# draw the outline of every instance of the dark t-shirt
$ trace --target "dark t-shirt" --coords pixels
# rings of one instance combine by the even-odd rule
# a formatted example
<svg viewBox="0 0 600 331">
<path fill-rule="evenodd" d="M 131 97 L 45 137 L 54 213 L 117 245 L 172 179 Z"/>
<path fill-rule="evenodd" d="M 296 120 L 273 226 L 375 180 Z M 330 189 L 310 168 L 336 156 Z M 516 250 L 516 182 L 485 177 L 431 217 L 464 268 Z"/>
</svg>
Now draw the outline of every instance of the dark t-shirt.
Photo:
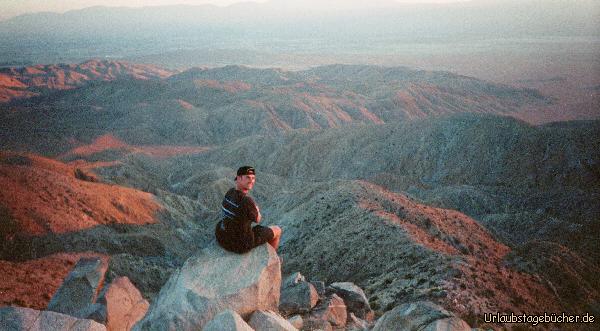
<svg viewBox="0 0 600 331">
<path fill-rule="evenodd" d="M 252 228 L 252 222 L 256 223 L 258 218 L 259 211 L 257 206 L 252 198 L 235 188 L 231 188 L 226 194 L 222 202 L 222 206 L 223 219 L 216 225 L 215 234 L 220 245 L 228 250 L 240 253 L 246 252 L 259 245 L 263 244 L 272 239 L 273 235 L 272 231 L 267 227 L 256 225 Z"/>
</svg>

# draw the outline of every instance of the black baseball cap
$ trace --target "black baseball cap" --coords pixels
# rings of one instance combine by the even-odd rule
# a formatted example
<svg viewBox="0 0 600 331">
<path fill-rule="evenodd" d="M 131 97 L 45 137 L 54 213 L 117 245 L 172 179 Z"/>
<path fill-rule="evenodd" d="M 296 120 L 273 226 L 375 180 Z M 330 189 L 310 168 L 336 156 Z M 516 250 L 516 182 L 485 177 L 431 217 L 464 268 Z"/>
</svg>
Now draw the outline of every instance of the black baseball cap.
<svg viewBox="0 0 600 331">
<path fill-rule="evenodd" d="M 238 168 L 236 177 L 237 179 L 237 176 L 248 175 L 253 174 L 254 176 L 255 172 L 255 171 L 254 167 L 248 166 L 243 166 L 239 168 Z"/>
</svg>

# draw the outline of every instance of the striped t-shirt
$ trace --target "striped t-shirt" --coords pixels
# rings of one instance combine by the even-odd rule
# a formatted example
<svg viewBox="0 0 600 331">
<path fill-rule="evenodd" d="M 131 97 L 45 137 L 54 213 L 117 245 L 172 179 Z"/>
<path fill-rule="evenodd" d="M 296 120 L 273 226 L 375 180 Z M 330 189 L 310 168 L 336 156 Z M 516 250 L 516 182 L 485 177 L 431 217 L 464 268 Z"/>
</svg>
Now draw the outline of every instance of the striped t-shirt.
<svg viewBox="0 0 600 331">
<path fill-rule="evenodd" d="M 217 226 L 216 235 L 220 237 L 220 241 L 224 242 L 228 246 L 236 248 L 240 250 L 249 250 L 255 247 L 254 238 L 254 234 L 252 230 L 252 223 L 257 221 L 259 213 L 258 207 L 251 197 L 232 187 L 226 194 L 221 204 L 222 219 Z"/>
</svg>

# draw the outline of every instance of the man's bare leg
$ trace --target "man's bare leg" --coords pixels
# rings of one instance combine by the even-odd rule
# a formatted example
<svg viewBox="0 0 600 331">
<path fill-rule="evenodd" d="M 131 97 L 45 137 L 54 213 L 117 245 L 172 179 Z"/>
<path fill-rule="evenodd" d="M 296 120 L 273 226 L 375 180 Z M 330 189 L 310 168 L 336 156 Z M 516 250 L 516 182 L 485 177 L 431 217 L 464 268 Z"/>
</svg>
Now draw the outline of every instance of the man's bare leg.
<svg viewBox="0 0 600 331">
<path fill-rule="evenodd" d="M 281 228 L 278 226 L 270 226 L 270 228 L 273 232 L 274 233 L 274 237 L 271 241 L 267 242 L 277 251 L 282 232 Z"/>
</svg>

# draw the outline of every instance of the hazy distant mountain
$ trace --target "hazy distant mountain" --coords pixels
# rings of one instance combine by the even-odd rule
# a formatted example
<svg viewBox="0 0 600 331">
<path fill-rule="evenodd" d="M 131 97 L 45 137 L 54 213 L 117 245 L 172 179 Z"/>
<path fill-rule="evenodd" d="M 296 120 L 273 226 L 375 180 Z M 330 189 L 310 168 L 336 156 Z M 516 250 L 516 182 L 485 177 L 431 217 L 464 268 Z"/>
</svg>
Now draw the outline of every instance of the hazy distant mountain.
<svg viewBox="0 0 600 331">
<path fill-rule="evenodd" d="M 370 6 L 360 5 L 341 5 L 342 0 L 332 5 L 312 5 L 301 2 L 275 1 L 264 3 L 244 3 L 226 7 L 206 6 L 177 6 L 134 8 L 93 7 L 61 14 L 51 13 L 27 14 L 0 22 L 0 37 L 5 41 L 5 47 L 0 54 L 0 64 L 8 65 L 62 61 L 80 61 L 84 58 L 111 56 L 128 57 L 141 56 L 179 50 L 204 48 L 211 49 L 243 49 L 253 51 L 310 52 L 331 50 L 361 52 L 368 48 L 385 47 L 391 41 L 414 42 L 418 43 L 459 41 L 490 38 L 508 39 L 547 36 L 596 36 L 600 30 L 598 22 L 599 7 L 594 0 L 564 1 L 529 0 L 525 1 L 477 1 L 461 3 L 430 5 L 404 5 L 385 2 Z"/>
<path fill-rule="evenodd" d="M 162 31 L 161 37 L 190 28 L 203 29 L 207 32 L 212 29 L 228 27 L 233 30 L 223 32 L 234 32 L 246 36 L 260 35 L 268 31 L 275 32 L 274 37 L 291 34 L 302 36 L 309 31 L 336 32 L 348 37 L 357 31 L 363 31 L 361 35 L 384 32 L 391 35 L 404 31 L 403 36 L 416 33 L 418 38 L 434 37 L 497 36 L 548 35 L 562 34 L 579 35 L 590 35 L 599 28 L 595 21 L 600 9 L 594 0 L 562 1 L 529 0 L 525 1 L 475 1 L 446 4 L 402 4 L 392 1 L 380 1 L 366 5 L 358 1 L 340 1 L 324 4 L 318 2 L 286 1 L 259 3 L 247 2 L 224 7 L 208 5 L 196 6 L 177 5 L 173 6 L 135 8 L 119 7 L 92 7 L 60 14 L 50 13 L 28 14 L 15 17 L 0 23 L 0 32 L 12 32 L 24 36 L 37 32 L 49 37 L 61 35 L 82 36 L 92 33 L 98 37 L 116 34 L 128 39 L 122 31 L 130 31 L 131 36 L 151 36 L 151 32 Z M 347 31 L 337 31 L 337 24 L 352 20 L 355 26 L 346 26 Z M 283 26 L 288 26 L 282 32 L 271 29 Z M 258 30 L 241 33 L 248 26 Z M 332 29 L 323 29 L 332 22 L 336 26 Z M 125 27 L 137 27 L 133 30 L 120 30 Z M 302 26 L 291 26 L 297 23 L 308 23 Z M 374 19 L 378 20 L 377 26 L 372 25 Z M 325 18 L 329 21 L 317 23 Z M 191 35 L 191 30 L 185 36 Z"/>
</svg>

